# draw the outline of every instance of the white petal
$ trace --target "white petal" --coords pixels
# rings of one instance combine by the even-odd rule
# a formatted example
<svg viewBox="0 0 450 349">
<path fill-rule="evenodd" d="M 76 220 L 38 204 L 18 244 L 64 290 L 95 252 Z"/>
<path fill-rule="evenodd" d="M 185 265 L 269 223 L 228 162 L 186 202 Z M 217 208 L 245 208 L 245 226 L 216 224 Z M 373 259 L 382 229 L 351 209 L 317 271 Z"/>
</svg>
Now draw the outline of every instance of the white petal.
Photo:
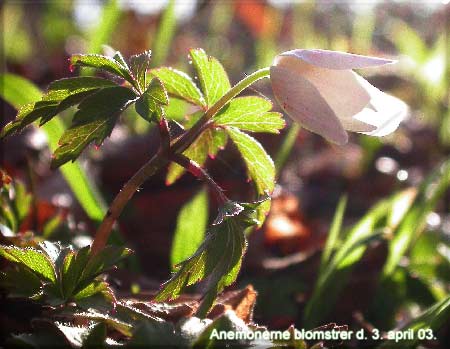
<svg viewBox="0 0 450 349">
<path fill-rule="evenodd" d="M 334 70 L 318 67 L 310 64 L 298 58 L 291 56 L 281 56 L 277 61 L 277 66 L 283 67 L 304 78 L 314 85 L 327 103 L 341 121 L 345 129 L 353 131 L 372 131 L 373 128 L 353 118 L 353 116 L 363 110 L 370 100 L 370 95 L 366 90 L 365 86 L 361 84 L 357 77 L 357 74 L 350 70 Z"/>
<path fill-rule="evenodd" d="M 270 72 L 270 76 L 273 92 L 278 102 L 288 115 L 304 127 L 311 131 L 321 135 L 331 141 L 338 144 L 345 144 L 348 140 L 348 136 L 336 115 L 327 102 L 312 83 L 303 77 L 300 72 L 281 66 L 272 66 Z"/>
<path fill-rule="evenodd" d="M 276 64 L 277 57 L 284 56 L 292 56 L 302 60 L 312 65 L 319 67 L 338 70 L 347 69 L 356 69 L 379 66 L 387 64 L 395 63 L 395 61 L 381 58 L 359 55 L 343 52 L 318 49 L 298 49 L 285 52 L 276 57 L 274 63 Z"/>
<path fill-rule="evenodd" d="M 365 86 L 371 97 L 368 107 L 356 115 L 355 118 L 366 123 L 376 126 L 376 130 L 369 132 L 360 132 L 368 135 L 382 137 L 394 132 L 399 126 L 400 122 L 404 120 L 408 113 L 408 107 L 404 102 L 399 99 L 381 91 L 372 85 L 366 80 L 359 76 L 358 78 Z"/>
</svg>

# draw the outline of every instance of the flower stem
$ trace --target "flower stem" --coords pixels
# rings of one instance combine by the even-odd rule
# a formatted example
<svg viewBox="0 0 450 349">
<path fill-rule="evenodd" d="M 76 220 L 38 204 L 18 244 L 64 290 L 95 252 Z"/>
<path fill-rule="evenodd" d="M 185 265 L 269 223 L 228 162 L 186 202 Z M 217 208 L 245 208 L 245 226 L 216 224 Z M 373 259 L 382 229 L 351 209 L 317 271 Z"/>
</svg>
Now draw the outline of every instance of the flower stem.
<svg viewBox="0 0 450 349">
<path fill-rule="evenodd" d="M 160 151 L 138 170 L 117 195 L 111 204 L 102 222 L 96 232 L 93 243 L 91 247 L 91 257 L 101 251 L 106 245 L 115 222 L 120 215 L 123 209 L 139 187 L 150 177 L 156 172 L 168 164 L 175 155 L 180 154 L 190 146 L 209 124 L 214 116 L 235 97 L 245 89 L 257 81 L 270 75 L 270 68 L 263 68 L 249 75 L 243 79 L 234 86 L 212 106 L 206 112 L 187 132 L 171 145 L 167 152 L 164 145 L 161 146 Z M 168 125 L 161 124 L 160 129 L 165 140 L 167 140 L 165 133 Z M 218 198 L 225 200 L 226 198 L 223 194 L 217 190 Z M 207 174 L 201 178 L 207 181 L 210 178 Z"/>
</svg>

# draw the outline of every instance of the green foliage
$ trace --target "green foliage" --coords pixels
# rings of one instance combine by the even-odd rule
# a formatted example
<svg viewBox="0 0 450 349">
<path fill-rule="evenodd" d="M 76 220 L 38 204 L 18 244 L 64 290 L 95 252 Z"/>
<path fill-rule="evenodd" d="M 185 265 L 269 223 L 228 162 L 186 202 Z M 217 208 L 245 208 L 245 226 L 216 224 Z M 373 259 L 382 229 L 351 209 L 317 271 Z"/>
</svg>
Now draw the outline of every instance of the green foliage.
<svg viewBox="0 0 450 349">
<path fill-rule="evenodd" d="M 192 255 L 200 245 L 203 240 L 207 226 L 209 213 L 208 208 L 208 197 L 206 189 L 202 189 L 189 201 L 182 207 L 177 219 L 177 224 L 173 240 L 170 259 L 172 268 Z"/>
<path fill-rule="evenodd" d="M 30 211 L 32 198 L 31 194 L 27 192 L 24 184 L 19 181 L 13 181 L 13 182 L 0 188 L 0 224 L 10 229 L 14 233 L 18 232 L 20 225 L 26 217 Z M 4 236 L 6 234 L 2 232 Z M 1 177 L 1 170 L 0 175 Z"/>
<path fill-rule="evenodd" d="M 270 101 L 260 97 L 254 96 L 249 96 L 245 97 L 239 97 L 232 100 L 230 102 L 221 112 L 214 117 L 215 124 L 219 126 L 228 126 L 237 128 L 244 131 L 256 132 L 279 133 L 280 129 L 284 128 L 285 124 L 281 114 L 276 112 L 269 112 L 272 108 L 272 104 Z"/>
<path fill-rule="evenodd" d="M 64 247 L 59 244 L 46 241 L 39 244 L 38 248 L 21 248 L 13 246 L 6 246 L 0 245 L 0 255 L 13 263 L 13 267 L 4 273 L 5 277 L 4 286 L 12 289 L 14 294 L 20 294 L 42 299 L 48 304 L 57 305 L 72 301 L 77 301 L 100 294 L 113 299 L 112 292 L 106 282 L 100 281 L 97 277 L 112 267 L 119 261 L 130 254 L 130 250 L 121 247 L 109 246 L 93 257 L 89 256 L 89 247 L 85 247 L 75 252 L 70 246 Z"/>
<path fill-rule="evenodd" d="M 163 287 L 155 298 L 160 301 L 177 298 L 180 294 L 184 287 L 194 284 L 208 277 L 208 284 L 204 300 L 197 312 L 197 314 L 205 315 L 212 305 L 217 294 L 222 291 L 224 287 L 229 285 L 234 282 L 237 276 L 246 247 L 245 229 L 257 223 L 255 219 L 256 208 L 262 203 L 260 202 L 249 204 L 236 204 L 231 205 L 241 208 L 238 210 L 230 210 L 225 206 L 226 211 L 219 214 L 222 218 L 215 223 L 209 230 L 204 241 L 192 256 L 178 265 L 175 273 L 170 280 L 163 284 Z"/>
<path fill-rule="evenodd" d="M 152 74 L 154 75 L 163 81 L 168 93 L 172 96 L 183 99 L 189 102 L 202 107 L 206 107 L 206 103 L 203 95 L 192 79 L 185 73 L 175 69 L 168 67 L 163 67 L 156 69 L 152 70 Z"/>
<path fill-rule="evenodd" d="M 393 238 L 389 244 L 389 250 L 387 260 L 384 267 L 382 275 L 383 279 L 388 278 L 399 264 L 400 260 L 410 246 L 413 240 L 418 238 L 419 234 L 423 231 L 427 215 L 433 210 L 439 200 L 446 191 L 450 185 L 450 160 L 448 160 L 436 168 L 436 170 L 422 183 L 414 202 L 410 208 L 405 214 L 397 228 L 393 233 Z"/>
<path fill-rule="evenodd" d="M 145 91 L 139 98 L 136 102 L 135 106 L 136 112 L 146 120 L 150 122 L 154 121 L 157 122 L 161 120 L 165 115 L 164 110 L 164 106 L 167 106 L 169 103 L 168 95 L 162 83 L 158 78 L 154 78 L 150 83 L 148 87 Z"/>
<path fill-rule="evenodd" d="M 133 100 L 135 96 L 133 92 L 125 87 L 116 86 L 104 89 L 86 98 L 79 104 L 77 113 L 74 116 L 72 126 L 64 133 L 59 142 L 60 146 L 55 152 L 52 161 L 52 168 L 58 167 L 71 160 L 75 160 L 87 145 L 93 141 L 95 141 L 98 147 L 111 132 L 120 114 Z"/>
<path fill-rule="evenodd" d="M 200 49 L 190 49 L 190 55 L 194 67 L 195 67 L 202 91 L 204 95 L 207 106 L 210 107 L 220 99 L 231 87 L 228 76 L 223 67 L 217 59 L 206 54 L 204 50 Z"/>
<path fill-rule="evenodd" d="M 136 87 L 136 82 L 133 77 L 130 69 L 127 64 L 122 57 L 120 53 L 116 54 L 118 55 L 112 58 L 105 56 L 97 54 L 82 54 L 72 55 L 70 59 L 71 66 L 89 67 L 105 71 L 122 78 L 128 82 L 133 86 Z"/>
<path fill-rule="evenodd" d="M 149 69 L 151 60 L 151 51 L 148 50 L 136 55 L 130 56 L 130 65 L 129 65 L 134 77 L 137 81 L 141 91 L 145 90 L 147 86 L 147 70 Z"/>
<path fill-rule="evenodd" d="M 64 164 L 60 169 L 65 179 L 68 183 L 75 196 L 90 218 L 96 221 L 101 221 L 106 210 L 104 203 L 97 190 L 79 163 L 77 161 L 71 164 Z M 41 92 L 31 82 L 13 74 L 3 74 L 1 77 L 3 87 L 0 91 L 4 99 L 18 109 L 23 105 L 38 100 L 41 96 Z M 42 128 L 48 139 L 50 149 L 53 151 L 57 148 L 59 139 L 62 135 L 65 128 L 58 116 L 56 116 L 46 124 Z M 17 202 L 25 203 L 22 199 Z"/>
</svg>

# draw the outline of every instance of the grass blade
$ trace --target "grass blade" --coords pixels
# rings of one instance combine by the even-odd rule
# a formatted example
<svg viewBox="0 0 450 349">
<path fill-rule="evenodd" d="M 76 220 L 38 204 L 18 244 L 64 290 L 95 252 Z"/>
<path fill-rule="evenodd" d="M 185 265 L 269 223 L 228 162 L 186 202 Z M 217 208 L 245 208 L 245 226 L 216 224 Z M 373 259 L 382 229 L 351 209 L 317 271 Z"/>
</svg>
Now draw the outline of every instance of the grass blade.
<svg viewBox="0 0 450 349">
<path fill-rule="evenodd" d="M 121 15 L 121 11 L 118 5 L 117 0 L 112 0 L 104 3 L 106 4 L 103 6 L 102 13 L 99 17 L 101 20 L 97 27 L 90 33 L 88 39 L 89 45 L 87 51 L 89 53 L 100 53 L 103 44 L 109 43 L 112 34 L 117 27 L 117 23 Z"/>
<path fill-rule="evenodd" d="M 321 274 L 326 265 L 330 260 L 332 252 L 335 248 L 338 240 L 339 235 L 342 229 L 342 224 L 343 218 L 347 203 L 347 196 L 342 196 L 339 201 L 335 212 L 326 243 L 322 253 L 320 267 L 319 271 L 319 275 Z"/>
<path fill-rule="evenodd" d="M 156 33 L 152 47 L 152 66 L 155 67 L 160 66 L 165 60 L 168 54 L 176 28 L 175 5 L 175 0 L 169 0 L 168 4 L 163 13 Z"/>
</svg>

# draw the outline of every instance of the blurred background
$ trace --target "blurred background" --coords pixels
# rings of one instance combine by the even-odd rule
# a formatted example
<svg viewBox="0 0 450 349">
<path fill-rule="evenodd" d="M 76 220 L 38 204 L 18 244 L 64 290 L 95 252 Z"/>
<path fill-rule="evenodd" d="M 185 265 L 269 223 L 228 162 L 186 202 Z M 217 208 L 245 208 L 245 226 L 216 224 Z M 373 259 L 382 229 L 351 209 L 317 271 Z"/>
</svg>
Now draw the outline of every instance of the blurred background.
<svg viewBox="0 0 450 349">
<path fill-rule="evenodd" d="M 374 69 L 361 72 L 375 86 L 404 100 L 411 107 L 410 116 L 393 135 L 381 139 L 353 134 L 348 145 L 339 148 L 306 131 L 290 131 L 291 121 L 280 135 L 257 136 L 270 154 L 283 159 L 271 212 L 264 226 L 249 236 L 249 247 L 236 288 L 252 284 L 259 294 L 255 311 L 255 320 L 275 329 L 302 323 L 306 304 L 312 293 L 322 250 L 340 197 L 347 194 L 348 202 L 342 227 L 352 227 L 380 200 L 410 187 L 415 188 L 450 154 L 450 7 L 447 1 L 344 1 L 234 0 L 66 1 L 4 1 L 1 5 L 3 66 L 6 72 L 20 75 L 44 90 L 52 80 L 75 75 L 69 71 L 67 59 L 73 53 L 102 53 L 106 44 L 128 56 L 152 48 L 153 66 L 168 65 L 192 73 L 187 57 L 189 49 L 199 47 L 220 60 L 234 83 L 259 68 L 269 66 L 277 53 L 296 48 L 322 48 L 397 59 L 399 63 L 382 70 Z M 374 289 L 389 250 L 389 241 L 381 239 L 366 242 L 367 249 L 353 269 L 330 312 L 320 322 L 363 323 L 366 317 L 380 328 L 387 329 L 404 321 L 450 292 L 450 194 L 448 190 L 423 218 L 425 231 L 413 238 L 388 287 L 375 296 Z M 16 225 L 21 235 L 31 231 L 49 238 L 68 241 L 81 245 L 88 243 L 96 224 L 82 209 L 60 173 L 49 169 L 50 155 L 44 134 L 36 128 L 28 128 L 24 133 L 2 141 L 2 166 L 10 176 L 24 184 L 23 191 L 33 193 L 35 199 Z M 128 205 L 120 220 L 119 228 L 121 239 L 137 253 L 125 272 L 115 274 L 116 288 L 128 293 L 131 287 L 144 291 L 154 291 L 170 274 L 170 249 L 180 207 L 201 188 L 201 184 L 188 174 L 168 187 L 165 182 L 166 173 L 162 172 L 145 184 Z M 130 108 L 110 137 L 99 149 L 92 147 L 82 157 L 81 162 L 99 190 L 104 202 L 109 203 L 127 179 L 157 150 L 158 134 Z M 250 200 L 252 191 L 245 179 L 245 168 L 236 150 L 230 146 L 206 163 L 211 174 L 233 200 Z M 170 118 L 182 121 L 190 106 L 175 101 L 168 111 Z M 2 100 L 1 126 L 15 118 L 15 107 Z M 249 92 L 273 97 L 269 82 L 261 81 Z M 210 219 L 214 218 L 217 207 L 210 199 Z M 62 120 L 69 121 L 74 110 L 62 114 Z M 398 210 L 410 207 L 400 201 Z M 279 151 L 283 145 L 287 149 L 281 156 Z M 450 335 L 443 330 L 444 341 Z"/>
</svg>

